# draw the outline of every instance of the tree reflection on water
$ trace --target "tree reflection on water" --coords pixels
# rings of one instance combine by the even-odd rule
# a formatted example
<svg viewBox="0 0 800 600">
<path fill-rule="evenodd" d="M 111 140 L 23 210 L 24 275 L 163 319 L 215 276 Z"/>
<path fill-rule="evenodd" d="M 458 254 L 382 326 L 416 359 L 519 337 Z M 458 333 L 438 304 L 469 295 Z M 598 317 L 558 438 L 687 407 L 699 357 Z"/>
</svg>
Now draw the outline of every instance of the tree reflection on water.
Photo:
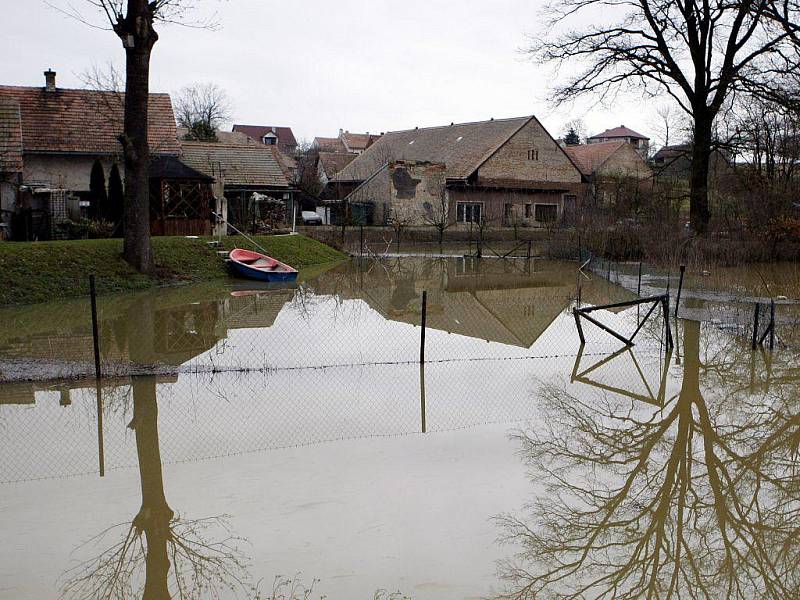
<svg viewBox="0 0 800 600">
<path fill-rule="evenodd" d="M 147 600 L 158 600 L 172 598 L 218 598 L 223 590 L 246 587 L 246 559 L 237 546 L 242 540 L 230 534 L 224 516 L 190 520 L 177 515 L 168 504 L 164 490 L 158 430 L 158 411 L 155 377 L 137 377 L 132 380 L 133 418 L 129 426 L 135 433 L 142 500 L 140 509 L 131 522 L 112 526 L 90 540 L 80 550 L 89 553 L 101 549 L 90 558 L 84 560 L 65 574 L 62 596 L 71 599 L 110 599 L 143 598 Z"/>
<path fill-rule="evenodd" d="M 545 489 L 521 514 L 500 516 L 501 539 L 516 548 L 516 557 L 500 564 L 500 576 L 506 585 L 505 598 L 585 598 L 626 599 L 643 598 L 784 599 L 800 597 L 800 577 L 795 569 L 800 557 L 800 478 L 797 471 L 800 446 L 800 411 L 796 371 L 789 369 L 765 389 L 754 391 L 745 354 L 725 344 L 701 350 L 700 324 L 685 321 L 683 331 L 684 361 L 680 391 L 657 408 L 617 394 L 572 395 L 565 386 L 544 385 L 540 391 L 543 418 L 535 429 L 515 434 L 533 478 Z"/>
</svg>

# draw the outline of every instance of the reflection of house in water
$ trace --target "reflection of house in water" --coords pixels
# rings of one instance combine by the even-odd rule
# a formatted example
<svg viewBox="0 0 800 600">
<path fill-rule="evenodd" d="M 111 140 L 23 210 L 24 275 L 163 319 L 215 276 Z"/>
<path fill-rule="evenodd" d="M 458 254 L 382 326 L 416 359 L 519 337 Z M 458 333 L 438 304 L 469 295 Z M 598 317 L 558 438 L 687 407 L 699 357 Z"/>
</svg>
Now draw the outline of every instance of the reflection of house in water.
<svg viewBox="0 0 800 600">
<path fill-rule="evenodd" d="M 220 337 L 225 337 L 228 330 L 268 327 L 272 326 L 283 307 L 294 298 L 295 290 L 291 289 L 279 289 L 275 290 L 260 290 L 233 292 L 222 302 L 223 310 L 215 328 Z"/>
<path fill-rule="evenodd" d="M 423 290 L 427 291 L 427 327 L 451 333 L 529 349 L 551 324 L 574 300 L 576 288 L 576 268 L 574 263 L 552 261 L 545 264 L 545 270 L 538 272 L 527 262 L 469 258 L 446 260 L 425 258 L 415 261 L 405 258 L 402 263 L 384 262 L 384 268 L 373 268 L 366 277 L 356 270 L 350 273 L 346 286 L 339 278 L 336 293 L 344 297 L 362 298 L 375 310 L 389 320 L 418 325 L 421 320 L 420 296 Z M 583 300 L 598 304 L 625 300 L 636 297 L 622 287 L 595 278 L 583 284 Z M 333 293 L 321 281 L 314 285 L 318 293 Z M 341 270 L 352 268 L 346 265 Z"/>
</svg>

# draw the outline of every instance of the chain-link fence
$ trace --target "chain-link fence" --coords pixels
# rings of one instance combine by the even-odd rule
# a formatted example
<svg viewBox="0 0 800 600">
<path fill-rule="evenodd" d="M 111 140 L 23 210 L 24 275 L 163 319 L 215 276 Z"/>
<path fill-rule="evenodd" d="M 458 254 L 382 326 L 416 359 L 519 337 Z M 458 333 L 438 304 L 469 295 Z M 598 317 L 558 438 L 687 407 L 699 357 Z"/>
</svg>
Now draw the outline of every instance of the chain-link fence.
<svg viewBox="0 0 800 600">
<path fill-rule="evenodd" d="M 4 456 L 0 482 L 64 476 L 137 466 L 134 434 L 127 428 L 139 400 L 158 398 L 159 419 L 166 433 L 161 443 L 164 462 L 179 462 L 347 439 L 432 433 L 498 422 L 509 423 L 533 418 L 538 386 L 548 382 L 564 382 L 598 393 L 612 393 L 657 405 L 680 384 L 667 375 L 684 354 L 683 322 L 673 314 L 680 285 L 675 275 L 644 271 L 640 284 L 638 264 L 609 264 L 596 261 L 579 270 L 575 262 L 461 259 L 354 260 L 291 289 L 215 283 L 115 296 L 86 299 L 0 311 L 15 326 L 0 333 L 0 426 Z M 701 309 L 710 313 L 717 302 L 728 316 L 741 307 L 741 323 L 732 328 L 720 317 L 696 317 L 691 279 L 685 274 L 678 315 L 703 324 L 704 335 L 736 363 L 752 360 L 754 304 L 703 300 Z M 756 343 L 768 349 L 771 336 L 776 349 L 786 346 L 786 323 L 771 317 L 773 304 L 760 303 Z M 597 323 L 585 321 L 580 342 L 575 314 L 588 307 Z M 664 303 L 639 303 L 641 297 L 669 297 L 669 322 L 663 318 Z M 794 305 L 775 303 L 775 312 Z M 634 347 L 619 340 L 634 338 Z M 100 361 L 95 365 L 95 340 Z"/>
</svg>

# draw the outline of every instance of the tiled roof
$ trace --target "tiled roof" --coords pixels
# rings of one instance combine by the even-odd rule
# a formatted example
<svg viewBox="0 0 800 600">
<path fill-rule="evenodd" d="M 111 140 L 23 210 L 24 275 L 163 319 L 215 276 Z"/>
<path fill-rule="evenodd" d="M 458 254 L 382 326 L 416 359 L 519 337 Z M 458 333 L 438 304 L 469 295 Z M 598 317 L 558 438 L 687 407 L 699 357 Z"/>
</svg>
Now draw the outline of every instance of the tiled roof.
<svg viewBox="0 0 800 600">
<path fill-rule="evenodd" d="M 19 173 L 23 171 L 22 148 L 22 138 L 20 112 L 18 101 L 0 96 L 0 174 Z"/>
<path fill-rule="evenodd" d="M 278 144 L 285 148 L 290 147 L 297 147 L 296 139 L 290 127 L 254 125 L 246 125 L 236 124 L 232 126 L 234 132 L 240 132 L 257 141 L 261 142 L 264 136 L 270 133 L 274 133 L 278 140 Z"/>
<path fill-rule="evenodd" d="M 436 162 L 446 164 L 448 179 L 466 179 L 498 148 L 533 118 L 531 116 L 451 125 L 392 132 L 383 135 L 336 176 L 336 181 L 363 181 L 389 160 L 404 160 Z"/>
<path fill-rule="evenodd" d="M 148 172 L 149 177 L 155 179 L 179 179 L 203 181 L 213 181 L 212 177 L 189 166 L 176 157 L 170 156 L 162 156 L 150 161 Z"/>
<path fill-rule="evenodd" d="M 382 136 L 368 133 L 364 134 L 352 133 L 346 131 L 341 134 L 341 139 L 348 150 L 363 151 L 368 147 Z"/>
<path fill-rule="evenodd" d="M 343 169 L 351 162 L 355 159 L 357 155 L 349 153 L 339 152 L 319 152 L 319 160 L 324 173 L 329 179 L 333 177 Z"/>
<path fill-rule="evenodd" d="M 615 138 L 634 138 L 646 140 L 649 140 L 649 138 L 630 129 L 622 125 L 618 127 L 609 129 L 591 137 L 588 139 Z"/>
<path fill-rule="evenodd" d="M 580 169 L 583 174 L 588 176 L 597 171 L 608 158 L 627 143 L 629 143 L 623 140 L 563 147 L 565 151 Z"/>
<path fill-rule="evenodd" d="M 24 153 L 59 153 L 116 154 L 122 151 L 117 138 L 123 129 L 124 107 L 124 93 L 59 88 L 51 93 L 40 87 L 0 86 L 0 97 L 7 102 L 16 102 L 19 107 L 23 148 Z M 179 151 L 176 135 L 175 119 L 169 94 L 151 94 L 149 100 L 149 127 L 148 136 L 151 153 L 177 155 Z"/>
<path fill-rule="evenodd" d="M 181 141 L 183 151 L 182 160 L 191 167 L 216 178 L 222 178 L 226 186 L 266 187 L 289 188 L 289 182 L 271 147 L 252 140 L 242 134 L 229 132 L 219 132 L 219 142 Z"/>
<path fill-rule="evenodd" d="M 314 137 L 313 145 L 321 151 L 332 152 L 346 152 L 346 148 L 339 138 L 319 137 Z"/>
</svg>

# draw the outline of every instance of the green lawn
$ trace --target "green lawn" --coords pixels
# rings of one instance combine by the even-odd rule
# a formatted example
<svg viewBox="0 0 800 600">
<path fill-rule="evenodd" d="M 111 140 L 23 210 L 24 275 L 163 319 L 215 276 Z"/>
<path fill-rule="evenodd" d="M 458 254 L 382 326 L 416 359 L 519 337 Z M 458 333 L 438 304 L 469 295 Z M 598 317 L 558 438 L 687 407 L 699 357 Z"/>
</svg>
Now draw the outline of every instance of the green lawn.
<svg viewBox="0 0 800 600">
<path fill-rule="evenodd" d="M 205 281 L 228 277 L 224 262 L 207 243 L 211 238 L 191 239 L 180 237 L 153 237 L 152 241 L 157 269 L 152 276 L 141 275 L 122 260 L 122 239 L 54 241 L 50 242 L 0 242 L 0 305 L 36 303 L 61 298 L 80 296 L 88 293 L 88 274 L 95 274 L 99 294 L 194 281 Z M 266 250 L 268 254 L 299 269 L 305 269 L 341 260 L 346 256 L 336 250 L 302 235 L 288 236 L 255 236 L 255 241 Z M 237 245 L 246 248 L 251 247 L 243 238 L 222 238 L 224 249 L 230 249 Z"/>
</svg>

